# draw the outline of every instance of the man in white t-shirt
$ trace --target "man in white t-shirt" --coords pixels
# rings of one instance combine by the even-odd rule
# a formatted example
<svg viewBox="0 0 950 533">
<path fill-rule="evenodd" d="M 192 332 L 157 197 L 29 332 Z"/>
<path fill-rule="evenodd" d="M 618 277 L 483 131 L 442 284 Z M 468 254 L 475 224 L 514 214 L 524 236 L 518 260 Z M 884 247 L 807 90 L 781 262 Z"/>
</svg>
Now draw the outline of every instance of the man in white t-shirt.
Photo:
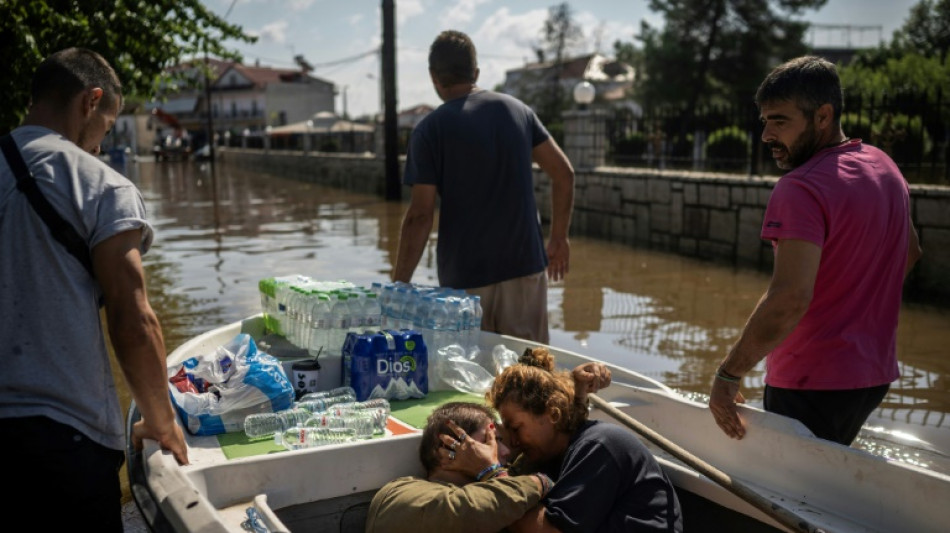
<svg viewBox="0 0 950 533">
<path fill-rule="evenodd" d="M 4 156 L 0 161 L 0 417 L 0 455 L 27 468 L 5 498 L 7 526 L 65 530 L 83 523 L 93 524 L 96 531 L 123 531 L 119 471 L 125 457 L 125 431 L 99 311 L 103 302 L 111 347 L 143 419 L 133 427 L 133 440 L 140 448 L 142 438 L 154 439 L 183 465 L 188 462 L 186 443 L 169 398 L 163 339 L 159 322 L 148 301 L 141 256 L 149 248 L 153 235 L 140 193 L 131 182 L 97 158 L 99 144 L 115 122 L 122 105 L 121 85 L 113 69 L 98 53 L 73 47 L 53 54 L 39 65 L 33 77 L 31 108 L 22 125 L 4 139 Z M 83 253 L 71 253 L 41 217 L 40 201 L 27 198 L 32 183 L 54 212 L 77 236 Z M 16 525 L 19 516 L 30 523 Z"/>
</svg>

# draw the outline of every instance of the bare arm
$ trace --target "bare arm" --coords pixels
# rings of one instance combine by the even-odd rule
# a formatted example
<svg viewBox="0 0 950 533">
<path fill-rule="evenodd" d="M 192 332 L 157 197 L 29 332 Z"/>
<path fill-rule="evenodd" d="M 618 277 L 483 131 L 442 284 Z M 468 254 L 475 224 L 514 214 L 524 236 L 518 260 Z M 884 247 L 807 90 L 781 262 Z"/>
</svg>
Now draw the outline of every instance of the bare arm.
<svg viewBox="0 0 950 533">
<path fill-rule="evenodd" d="M 549 260 L 548 275 L 552 281 L 562 280 L 569 271 L 569 262 L 570 252 L 568 236 L 574 201 L 574 171 L 569 161 L 552 137 L 534 148 L 531 157 L 552 180 L 552 203 L 551 224 L 547 252 Z"/>
<path fill-rule="evenodd" d="M 134 447 L 141 449 L 143 437 L 156 440 L 163 449 L 171 451 L 180 464 L 188 464 L 187 449 L 182 431 L 176 420 L 168 389 L 165 350 L 160 324 L 147 299 L 145 277 L 140 254 L 141 230 L 130 230 L 116 235 L 97 245 L 92 251 L 94 269 L 104 294 L 109 333 L 116 357 L 135 402 L 142 414 L 142 420 L 135 425 L 132 436 Z"/>
<path fill-rule="evenodd" d="M 560 533 L 560 529 L 556 527 L 547 520 L 545 514 L 545 506 L 539 505 L 530 510 L 520 519 L 508 526 L 508 530 L 514 533 Z"/>
<path fill-rule="evenodd" d="M 922 249 L 919 242 L 919 237 L 912 220 L 909 222 L 908 237 L 908 241 L 907 262 L 905 268 L 905 278 L 922 256 Z"/>
<path fill-rule="evenodd" d="M 792 332 L 807 310 L 811 301 L 821 255 L 821 248 L 811 242 L 790 239 L 778 241 L 772 279 L 767 290 L 748 320 L 738 340 L 720 366 L 722 370 L 731 375 L 740 377 L 750 370 Z M 714 378 L 710 394 L 709 406 L 717 423 L 729 437 L 741 439 L 746 431 L 739 419 L 735 403 L 743 403 L 744 399 L 739 391 L 739 382 L 734 383 L 718 378 Z"/>
<path fill-rule="evenodd" d="M 437 191 L 435 185 L 423 185 L 417 184 L 412 187 L 412 194 L 409 206 L 402 223 L 396 262 L 392 274 L 392 281 L 398 281 L 409 282 L 420 260 L 429 236 L 432 230 Z"/>
</svg>

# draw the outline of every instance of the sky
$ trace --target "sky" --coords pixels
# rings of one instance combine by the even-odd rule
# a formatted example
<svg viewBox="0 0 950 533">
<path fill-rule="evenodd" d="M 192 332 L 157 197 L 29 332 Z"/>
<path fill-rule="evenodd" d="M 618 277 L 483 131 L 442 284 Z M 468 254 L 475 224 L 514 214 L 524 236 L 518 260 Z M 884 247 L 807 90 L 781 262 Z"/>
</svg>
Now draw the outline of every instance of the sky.
<svg viewBox="0 0 950 533">
<path fill-rule="evenodd" d="M 297 68 L 292 58 L 299 53 L 316 68 L 311 74 L 337 85 L 336 113 L 357 116 L 378 113 L 381 107 L 379 46 L 382 40 L 381 0 L 202 0 L 210 10 L 259 38 L 254 45 L 231 40 L 225 43 L 242 54 L 245 63 L 280 68 Z M 427 71 L 428 47 L 441 30 L 453 29 L 470 35 L 477 49 L 480 72 L 479 86 L 490 89 L 504 81 L 505 72 L 535 60 L 532 45 L 537 44 L 549 7 L 559 4 L 558 0 L 395 0 L 397 63 L 397 107 L 401 110 L 422 104 L 437 106 L 440 102 L 433 89 Z M 875 46 L 903 24 L 916 0 L 829 0 L 821 10 L 805 12 L 801 19 L 823 26 L 809 33 L 806 41 L 816 46 Z M 568 2 L 583 32 L 584 44 L 577 54 L 599 51 L 610 57 L 615 40 L 633 41 L 642 20 L 661 28 L 664 19 L 649 10 L 647 0 L 576 0 Z"/>
</svg>

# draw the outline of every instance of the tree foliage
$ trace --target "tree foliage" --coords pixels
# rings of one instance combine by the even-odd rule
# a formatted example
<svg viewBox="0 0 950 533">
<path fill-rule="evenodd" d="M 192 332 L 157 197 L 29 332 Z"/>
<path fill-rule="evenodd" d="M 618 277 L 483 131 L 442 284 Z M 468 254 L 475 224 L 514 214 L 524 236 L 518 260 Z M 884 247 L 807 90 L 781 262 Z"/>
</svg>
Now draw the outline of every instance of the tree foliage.
<svg viewBox="0 0 950 533">
<path fill-rule="evenodd" d="M 6 132 L 20 124 L 28 108 L 32 75 L 35 69 L 45 57 L 59 50 L 74 46 L 89 48 L 103 55 L 116 70 L 123 85 L 126 96 L 146 98 L 152 95 L 158 80 L 165 69 L 187 58 L 206 53 L 218 57 L 240 59 L 236 53 L 227 49 L 222 43 L 229 38 L 253 43 L 257 38 L 244 33 L 241 27 L 229 23 L 209 10 L 198 0 L 3 0 L 0 4 L 0 42 L 4 43 L 4 61 L 0 63 L 0 76 L 7 88 L 5 105 L 0 110 L 0 132 Z"/>
<path fill-rule="evenodd" d="M 551 62 L 552 70 L 544 71 L 546 78 L 538 93 L 532 97 L 533 104 L 540 118 L 547 123 L 553 123 L 560 120 L 561 112 L 570 106 L 570 98 L 563 89 L 560 78 L 564 63 L 569 57 L 568 53 L 583 41 L 583 31 L 574 19 L 572 10 L 567 1 L 549 8 L 547 18 L 540 33 L 541 41 L 534 47 L 539 63 Z"/>
<path fill-rule="evenodd" d="M 914 53 L 930 58 L 946 59 L 950 46 L 950 0 L 922 0 L 912 7 L 908 18 L 900 29 L 895 32 L 892 46 L 897 50 L 907 53 Z"/>
<path fill-rule="evenodd" d="M 894 32 L 892 40 L 888 43 L 859 53 L 851 63 L 840 68 L 842 84 L 846 94 L 859 95 L 882 94 L 896 94 L 908 92 L 923 92 L 932 97 L 938 89 L 950 86 L 950 64 L 947 54 L 950 49 L 950 0 L 922 0 L 911 8 L 909 15 L 904 24 Z"/>
<path fill-rule="evenodd" d="M 801 55 L 808 50 L 802 40 L 808 24 L 797 18 L 807 10 L 821 8 L 828 0 L 649 0 L 650 9 L 663 15 L 665 22 L 663 29 L 654 28 L 644 21 L 637 39 L 643 43 L 644 77 L 638 95 L 644 105 L 675 104 L 694 109 L 698 105 L 749 97 L 777 60 L 784 60 Z"/>
</svg>

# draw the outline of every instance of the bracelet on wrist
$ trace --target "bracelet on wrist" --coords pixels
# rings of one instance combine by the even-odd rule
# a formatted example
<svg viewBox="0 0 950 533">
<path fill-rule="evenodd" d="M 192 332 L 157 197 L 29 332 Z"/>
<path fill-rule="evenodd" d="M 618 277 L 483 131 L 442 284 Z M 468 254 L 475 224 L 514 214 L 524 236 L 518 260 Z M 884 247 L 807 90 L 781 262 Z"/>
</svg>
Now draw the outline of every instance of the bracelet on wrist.
<svg viewBox="0 0 950 533">
<path fill-rule="evenodd" d="M 548 476 L 544 474 L 539 472 L 534 474 L 539 480 L 541 485 L 541 494 L 542 498 L 547 495 L 553 486 L 553 481 Z"/>
<path fill-rule="evenodd" d="M 502 464 L 496 463 L 487 467 L 475 476 L 476 481 L 480 481 L 488 475 L 493 473 L 502 468 Z"/>
<path fill-rule="evenodd" d="M 739 383 L 741 380 L 741 376 L 736 376 L 725 371 L 721 365 L 717 370 L 715 377 L 724 381 L 731 383 Z"/>
<path fill-rule="evenodd" d="M 498 468 L 488 475 L 486 479 L 493 479 L 503 477 L 508 477 L 509 474 L 507 468 Z"/>
</svg>

